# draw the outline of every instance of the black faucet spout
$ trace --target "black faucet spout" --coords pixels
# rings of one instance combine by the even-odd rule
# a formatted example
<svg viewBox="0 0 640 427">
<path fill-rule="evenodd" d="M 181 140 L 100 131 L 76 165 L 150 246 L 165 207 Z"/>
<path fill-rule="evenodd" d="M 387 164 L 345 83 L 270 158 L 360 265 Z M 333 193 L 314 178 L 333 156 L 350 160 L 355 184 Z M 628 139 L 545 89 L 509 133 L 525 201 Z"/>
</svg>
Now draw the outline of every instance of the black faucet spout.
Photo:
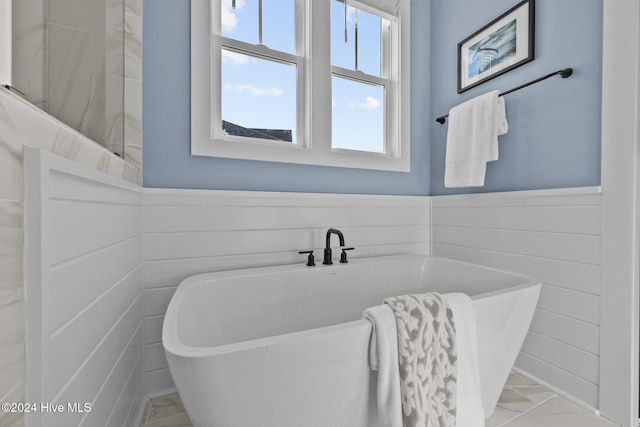
<svg viewBox="0 0 640 427">
<path fill-rule="evenodd" d="M 330 244 L 331 235 L 336 234 L 339 239 L 340 246 L 345 246 L 344 236 L 343 236 L 342 232 L 336 229 L 331 228 L 327 231 L 326 236 L 326 245 L 324 251 L 324 257 L 323 264 L 328 265 L 333 264 L 332 259 L 332 252 Z"/>
<path fill-rule="evenodd" d="M 335 234 L 339 237 L 340 246 L 345 246 L 344 236 L 343 235 L 341 231 L 332 228 L 327 231 L 326 238 L 326 248 L 330 248 L 330 242 L 331 234 Z"/>
</svg>

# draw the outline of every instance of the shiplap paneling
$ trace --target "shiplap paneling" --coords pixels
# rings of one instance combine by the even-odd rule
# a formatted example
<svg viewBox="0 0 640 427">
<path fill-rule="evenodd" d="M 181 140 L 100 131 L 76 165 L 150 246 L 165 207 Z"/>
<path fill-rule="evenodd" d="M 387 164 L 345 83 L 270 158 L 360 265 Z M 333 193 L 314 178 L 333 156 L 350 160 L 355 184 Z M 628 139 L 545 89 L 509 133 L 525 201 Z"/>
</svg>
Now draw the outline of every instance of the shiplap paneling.
<svg viewBox="0 0 640 427">
<path fill-rule="evenodd" d="M 541 334 L 545 334 L 550 338 L 584 350 L 598 355 L 599 349 L 599 326 L 585 322 L 575 322 L 573 318 L 555 313 L 539 308 L 536 311 L 530 330 Z"/>
<path fill-rule="evenodd" d="M 490 250 L 496 252 L 502 252 L 541 258 L 548 258 L 561 261 L 567 261 L 593 265 L 597 265 L 599 261 L 599 236 L 548 232 L 515 230 L 506 230 L 491 228 L 469 227 L 465 225 L 457 226 L 444 226 L 434 222 L 433 229 L 433 238 L 435 242 L 464 247 Z"/>
<path fill-rule="evenodd" d="M 476 263 L 497 268 L 504 268 L 509 267 L 513 270 L 538 278 L 544 278 L 545 283 L 556 287 L 599 295 L 600 291 L 600 285 L 599 266 L 561 261 L 548 258 L 540 258 L 476 248 L 469 248 L 451 245 L 444 243 L 433 242 L 433 252 L 446 257 L 462 257 L 466 259 L 474 259 Z"/>
<path fill-rule="evenodd" d="M 306 256 L 297 254 L 299 250 L 315 250 L 316 261 L 321 262 L 327 228 L 337 228 L 344 233 L 346 245 L 357 248 L 349 254 L 349 258 L 406 253 L 430 254 L 429 198 L 424 197 L 248 192 L 178 190 L 147 190 L 144 194 L 144 229 L 145 289 L 144 294 L 146 383 L 147 393 L 151 396 L 160 394 L 174 387 L 167 366 L 161 342 L 162 323 L 167 306 L 179 283 L 188 276 L 205 272 L 306 262 Z M 338 248 L 338 238 L 332 236 L 332 247 Z M 339 257 L 340 251 L 334 249 L 334 257 Z"/>
<path fill-rule="evenodd" d="M 598 187 L 574 189 L 432 197 L 432 255 L 463 260 L 537 277 L 544 282 L 543 288 L 531 328 L 515 366 L 593 407 L 598 407 L 600 292 L 600 196 Z"/>
<path fill-rule="evenodd" d="M 26 400 L 32 402 L 50 402 L 64 405 L 65 410 L 55 414 L 40 412 L 27 414 L 27 422 L 33 426 L 52 426 L 137 425 L 144 401 L 143 336 L 143 264 L 142 260 L 143 242 L 141 219 L 142 188 L 52 155 L 28 149 L 25 153 L 25 163 L 27 168 L 25 201 L 27 270 L 26 291 L 27 331 L 27 369 Z M 91 412 L 73 412 L 66 409 L 69 403 L 92 404 Z"/>
</svg>

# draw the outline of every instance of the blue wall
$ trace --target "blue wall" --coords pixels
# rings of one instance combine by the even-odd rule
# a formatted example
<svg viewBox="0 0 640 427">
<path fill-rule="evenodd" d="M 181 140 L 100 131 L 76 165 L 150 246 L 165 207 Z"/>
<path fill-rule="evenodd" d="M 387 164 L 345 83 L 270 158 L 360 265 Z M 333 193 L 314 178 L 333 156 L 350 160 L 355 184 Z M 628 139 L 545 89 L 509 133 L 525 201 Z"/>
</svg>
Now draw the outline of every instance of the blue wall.
<svg viewBox="0 0 640 427">
<path fill-rule="evenodd" d="M 190 0 L 146 0 L 144 4 L 144 50 L 143 57 L 144 81 L 143 98 L 144 148 L 144 187 L 313 192 L 426 195 L 429 191 L 429 147 L 428 142 L 429 126 L 426 119 L 429 115 L 429 27 L 423 23 L 430 21 L 430 0 L 412 1 L 412 54 L 411 61 L 412 83 L 412 136 L 411 173 L 399 173 L 278 163 L 215 158 L 191 157 L 190 149 Z"/>
<path fill-rule="evenodd" d="M 602 18 L 603 0 L 536 0 L 535 60 L 463 93 L 457 95 L 457 43 L 517 4 L 517 0 L 441 0 L 432 2 L 431 15 L 432 38 L 431 43 L 431 113 L 430 121 L 431 161 L 430 195 L 481 192 L 556 188 L 600 185 L 600 148 L 602 49 Z M 503 91 L 565 67 L 574 67 L 574 75 L 567 79 L 555 77 L 505 97 L 509 130 L 508 134 L 500 137 L 500 159 L 488 164 L 484 188 L 451 189 L 444 188 L 444 163 L 447 126 L 435 123 L 435 117 L 446 114 L 450 108 L 470 98 L 495 89 Z"/>
</svg>

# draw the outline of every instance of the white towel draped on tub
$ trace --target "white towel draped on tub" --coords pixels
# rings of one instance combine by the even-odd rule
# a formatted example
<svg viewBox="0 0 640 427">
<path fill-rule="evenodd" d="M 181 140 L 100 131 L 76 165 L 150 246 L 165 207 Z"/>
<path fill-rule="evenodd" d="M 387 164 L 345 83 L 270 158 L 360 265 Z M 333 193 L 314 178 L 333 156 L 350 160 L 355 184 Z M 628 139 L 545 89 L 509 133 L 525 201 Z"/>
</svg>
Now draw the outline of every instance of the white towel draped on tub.
<svg viewBox="0 0 640 427">
<path fill-rule="evenodd" d="M 378 372 L 377 389 L 377 400 L 379 419 L 383 427 L 403 427 L 402 416 L 402 410 L 398 361 L 397 334 L 394 313 L 388 305 L 385 304 L 368 308 L 363 313 L 363 318 L 372 322 L 373 326 L 369 350 L 369 357 L 371 369 Z"/>
<path fill-rule="evenodd" d="M 458 348 L 457 370 L 458 374 L 457 381 L 457 402 L 456 427 L 484 427 L 485 416 L 482 402 L 480 380 L 478 365 L 478 353 L 475 309 L 471 299 L 468 295 L 461 293 L 449 293 L 444 295 L 453 313 L 456 332 L 456 340 Z"/>
<path fill-rule="evenodd" d="M 386 304 L 366 309 L 362 316 L 373 323 L 372 336 L 369 349 L 371 368 L 378 371 L 378 413 L 383 427 L 411 427 L 415 426 L 444 427 L 484 427 L 484 416 L 480 393 L 479 373 L 477 367 L 477 341 L 475 325 L 475 312 L 469 297 L 459 293 L 448 294 L 444 296 L 434 293 L 418 295 L 408 295 L 384 299 Z"/>
<path fill-rule="evenodd" d="M 508 125 L 506 118 L 504 99 L 500 97 L 498 91 L 493 91 L 472 99 L 452 108 L 449 113 L 449 125 L 447 139 L 445 165 L 445 187 L 451 188 L 458 187 L 478 187 L 484 185 L 486 169 L 486 162 L 498 160 L 498 136 L 507 133 Z"/>
</svg>

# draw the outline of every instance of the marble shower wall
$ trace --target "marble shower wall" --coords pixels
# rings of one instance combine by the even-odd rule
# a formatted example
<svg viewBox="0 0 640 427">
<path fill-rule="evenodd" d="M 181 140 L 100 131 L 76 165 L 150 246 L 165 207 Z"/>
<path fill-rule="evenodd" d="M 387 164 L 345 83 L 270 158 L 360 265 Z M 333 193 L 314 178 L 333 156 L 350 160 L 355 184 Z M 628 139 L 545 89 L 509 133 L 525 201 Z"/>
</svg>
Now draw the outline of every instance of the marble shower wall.
<svg viewBox="0 0 640 427">
<path fill-rule="evenodd" d="M 142 170 L 142 143 L 143 139 L 142 114 L 142 94 L 143 80 L 142 76 L 143 0 L 125 0 L 124 31 L 124 119 L 124 157 L 127 162 L 141 170 Z"/>
<path fill-rule="evenodd" d="M 43 110 L 47 112 L 47 84 L 46 80 L 47 54 L 47 29 L 46 0 L 14 0 L 12 4 L 13 62 L 12 85 L 26 95 L 26 99 Z"/>
<path fill-rule="evenodd" d="M 22 280 L 23 220 L 23 206 L 21 201 L 4 199 L 0 198 L 0 321 L 3 326 L 0 330 L 0 398 L 3 402 L 19 402 L 24 400 L 25 353 L 24 340 L 24 304 Z M 10 413 L 0 413 L 0 426 L 22 426 L 22 414 Z M 3 151 L 0 146 L 0 153 Z"/>
<path fill-rule="evenodd" d="M 142 126 L 142 0 L 14 0 L 13 24 L 14 40 L 13 86 L 24 93 L 29 101 L 111 151 L 117 153 L 137 168 L 141 168 Z"/>
<path fill-rule="evenodd" d="M 123 155 L 124 141 L 123 79 L 124 71 L 124 7 L 123 0 L 48 0 L 47 40 L 47 70 L 46 74 L 48 91 L 47 99 L 48 113 L 119 155 Z"/>
</svg>

